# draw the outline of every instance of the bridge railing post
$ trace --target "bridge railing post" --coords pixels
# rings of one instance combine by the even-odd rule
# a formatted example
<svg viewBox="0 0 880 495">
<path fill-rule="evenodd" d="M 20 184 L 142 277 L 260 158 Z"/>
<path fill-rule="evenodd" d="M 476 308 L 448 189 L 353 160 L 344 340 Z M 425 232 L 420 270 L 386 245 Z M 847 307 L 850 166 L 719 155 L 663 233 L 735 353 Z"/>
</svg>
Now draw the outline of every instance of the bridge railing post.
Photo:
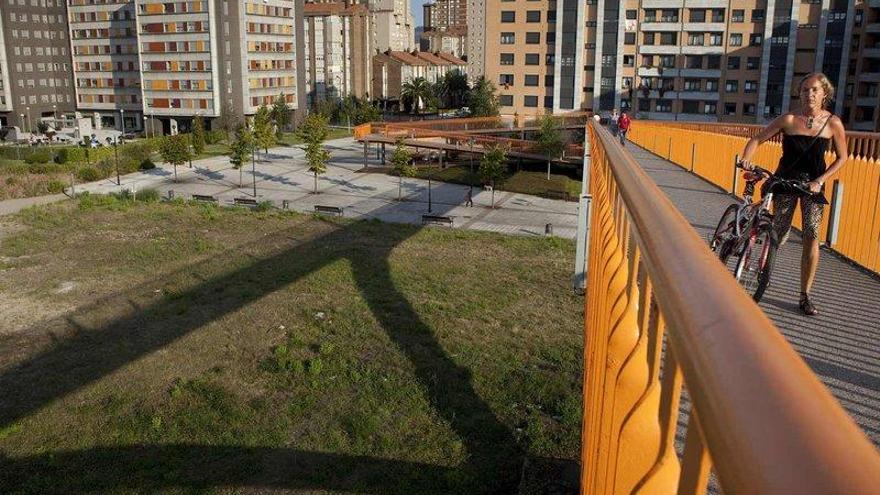
<svg viewBox="0 0 880 495">
<path fill-rule="evenodd" d="M 830 206 L 829 223 L 826 238 L 826 243 L 830 248 L 837 244 L 844 193 L 844 186 L 839 180 L 835 180 L 832 189 L 832 197 Z"/>
</svg>

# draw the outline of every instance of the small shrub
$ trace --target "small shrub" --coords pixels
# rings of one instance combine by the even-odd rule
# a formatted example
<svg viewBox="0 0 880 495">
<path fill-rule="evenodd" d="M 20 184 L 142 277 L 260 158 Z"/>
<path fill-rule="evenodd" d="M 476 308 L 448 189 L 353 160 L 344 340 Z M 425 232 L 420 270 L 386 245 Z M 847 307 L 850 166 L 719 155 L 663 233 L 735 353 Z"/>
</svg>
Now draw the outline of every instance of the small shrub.
<svg viewBox="0 0 880 495">
<path fill-rule="evenodd" d="M 43 175 L 55 173 L 60 172 L 61 167 L 57 164 L 53 163 L 39 163 L 30 165 L 29 171 L 34 174 L 43 174 Z"/>
<path fill-rule="evenodd" d="M 52 157 L 48 150 L 39 150 L 32 153 L 25 158 L 25 162 L 32 165 L 35 164 L 41 164 L 49 162 Z"/>
<path fill-rule="evenodd" d="M 320 358 L 316 358 L 308 361 L 308 372 L 311 376 L 316 377 L 322 373 L 323 367 L 323 363 Z"/>
<path fill-rule="evenodd" d="M 226 139 L 226 135 L 224 131 L 220 130 L 211 130 L 206 133 L 205 138 L 207 144 L 216 144 L 221 142 Z"/>
<path fill-rule="evenodd" d="M 101 176 L 100 172 L 96 168 L 87 166 L 79 169 L 77 173 L 77 177 L 81 180 L 85 182 L 90 182 L 100 180 Z"/>
<path fill-rule="evenodd" d="M 64 164 L 68 162 L 69 158 L 70 152 L 68 148 L 61 148 L 57 150 L 55 155 L 54 162 L 60 164 Z"/>
<path fill-rule="evenodd" d="M 161 197 L 160 193 L 154 189 L 145 189 L 136 193 L 135 199 L 146 202 L 156 202 L 160 201 Z"/>
<path fill-rule="evenodd" d="M 152 160 L 148 158 L 148 159 L 143 160 L 140 164 L 140 169 L 143 170 L 149 170 L 154 169 L 157 167 L 156 166 Z"/>
<path fill-rule="evenodd" d="M 56 194 L 63 192 L 65 188 L 65 184 L 58 180 L 50 180 L 47 185 L 48 192 Z"/>
<path fill-rule="evenodd" d="M 255 209 L 261 212 L 268 211 L 274 208 L 273 202 L 269 201 L 262 201 L 260 202 L 259 202 Z"/>
<path fill-rule="evenodd" d="M 19 180 L 14 176 L 10 176 L 5 179 L 5 184 L 9 186 L 12 186 L 18 184 Z"/>
</svg>

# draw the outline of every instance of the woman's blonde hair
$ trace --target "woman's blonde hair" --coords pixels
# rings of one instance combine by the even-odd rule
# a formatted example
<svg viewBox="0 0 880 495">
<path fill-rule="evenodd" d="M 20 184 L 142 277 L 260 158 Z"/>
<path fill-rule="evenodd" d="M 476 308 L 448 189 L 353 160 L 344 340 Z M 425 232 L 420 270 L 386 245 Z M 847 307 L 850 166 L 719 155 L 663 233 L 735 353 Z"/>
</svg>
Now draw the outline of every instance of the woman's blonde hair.
<svg viewBox="0 0 880 495">
<path fill-rule="evenodd" d="M 801 79 L 798 88 L 798 92 L 800 93 L 804 85 L 808 80 L 817 79 L 825 92 L 826 94 L 822 104 L 824 108 L 828 103 L 834 99 L 835 88 L 826 75 L 820 72 L 814 72 L 809 74 L 808 74 Z"/>
</svg>

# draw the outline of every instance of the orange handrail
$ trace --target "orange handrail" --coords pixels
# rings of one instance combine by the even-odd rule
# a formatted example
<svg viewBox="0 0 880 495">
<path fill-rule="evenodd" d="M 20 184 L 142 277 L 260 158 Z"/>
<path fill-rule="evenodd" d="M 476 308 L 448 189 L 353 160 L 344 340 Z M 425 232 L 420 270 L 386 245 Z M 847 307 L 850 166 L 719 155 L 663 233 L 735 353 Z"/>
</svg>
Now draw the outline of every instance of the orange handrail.
<svg viewBox="0 0 880 495">
<path fill-rule="evenodd" d="M 585 326 L 584 417 L 583 421 L 581 491 L 583 495 L 647 493 L 705 493 L 713 467 L 724 493 L 763 494 L 872 494 L 880 484 L 880 454 L 779 332 L 734 280 L 665 195 L 604 128 L 589 123 L 592 210 Z M 692 404 L 682 459 L 677 456 L 675 446 L 681 389 L 686 385 Z"/>
<path fill-rule="evenodd" d="M 880 273 L 880 160 L 874 156 L 860 154 L 860 149 L 872 153 L 879 150 L 875 147 L 880 140 L 880 134 L 847 133 L 848 141 L 858 145 L 849 149 L 850 155 L 840 172 L 826 187 L 826 197 L 840 209 L 835 237 L 830 230 L 832 215 L 826 211 L 820 230 L 820 239 L 826 240 L 829 247 L 870 270 Z M 690 124 L 644 121 L 633 121 L 628 137 L 635 143 L 693 172 L 725 190 L 740 196 L 745 182 L 735 179 L 738 173 L 733 166 L 736 157 L 741 154 L 748 139 L 742 132 L 736 132 L 734 127 L 741 127 L 752 133 L 758 126 L 733 126 L 726 124 Z M 782 153 L 781 143 L 769 141 L 760 147 L 753 160 L 764 168 L 775 170 Z M 797 229 L 801 226 L 800 212 L 797 210 L 793 224 Z M 826 154 L 826 161 L 831 162 L 835 156 L 832 150 Z M 835 199 L 833 192 L 835 188 L 844 192 Z"/>
</svg>

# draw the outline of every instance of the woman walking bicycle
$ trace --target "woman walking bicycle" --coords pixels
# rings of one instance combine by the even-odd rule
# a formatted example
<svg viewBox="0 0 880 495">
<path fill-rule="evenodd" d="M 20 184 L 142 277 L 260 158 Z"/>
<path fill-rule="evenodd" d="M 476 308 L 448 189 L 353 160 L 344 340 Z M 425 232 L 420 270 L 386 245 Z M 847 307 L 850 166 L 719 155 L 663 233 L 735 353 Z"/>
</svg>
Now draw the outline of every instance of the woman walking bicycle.
<svg viewBox="0 0 880 495">
<path fill-rule="evenodd" d="M 834 87 L 823 73 L 813 73 L 804 77 L 799 85 L 800 109 L 783 115 L 775 119 L 757 135 L 749 140 L 743 152 L 741 163 L 746 170 L 752 168 L 750 160 L 761 144 L 781 132 L 783 136 L 783 154 L 779 162 L 775 175 L 782 178 L 803 181 L 812 193 L 822 193 L 825 183 L 839 171 L 848 155 L 844 127 L 840 119 L 824 108 L 834 97 Z M 775 212 L 773 225 L 780 246 L 787 240 L 796 204 L 800 203 L 803 222 L 803 249 L 801 261 L 800 308 L 805 315 L 816 315 L 818 312 L 810 297 L 819 259 L 819 248 L 818 233 L 824 208 L 823 204 L 800 192 L 775 193 L 773 200 Z M 830 166 L 826 166 L 825 154 L 832 141 L 837 158 Z"/>
</svg>

